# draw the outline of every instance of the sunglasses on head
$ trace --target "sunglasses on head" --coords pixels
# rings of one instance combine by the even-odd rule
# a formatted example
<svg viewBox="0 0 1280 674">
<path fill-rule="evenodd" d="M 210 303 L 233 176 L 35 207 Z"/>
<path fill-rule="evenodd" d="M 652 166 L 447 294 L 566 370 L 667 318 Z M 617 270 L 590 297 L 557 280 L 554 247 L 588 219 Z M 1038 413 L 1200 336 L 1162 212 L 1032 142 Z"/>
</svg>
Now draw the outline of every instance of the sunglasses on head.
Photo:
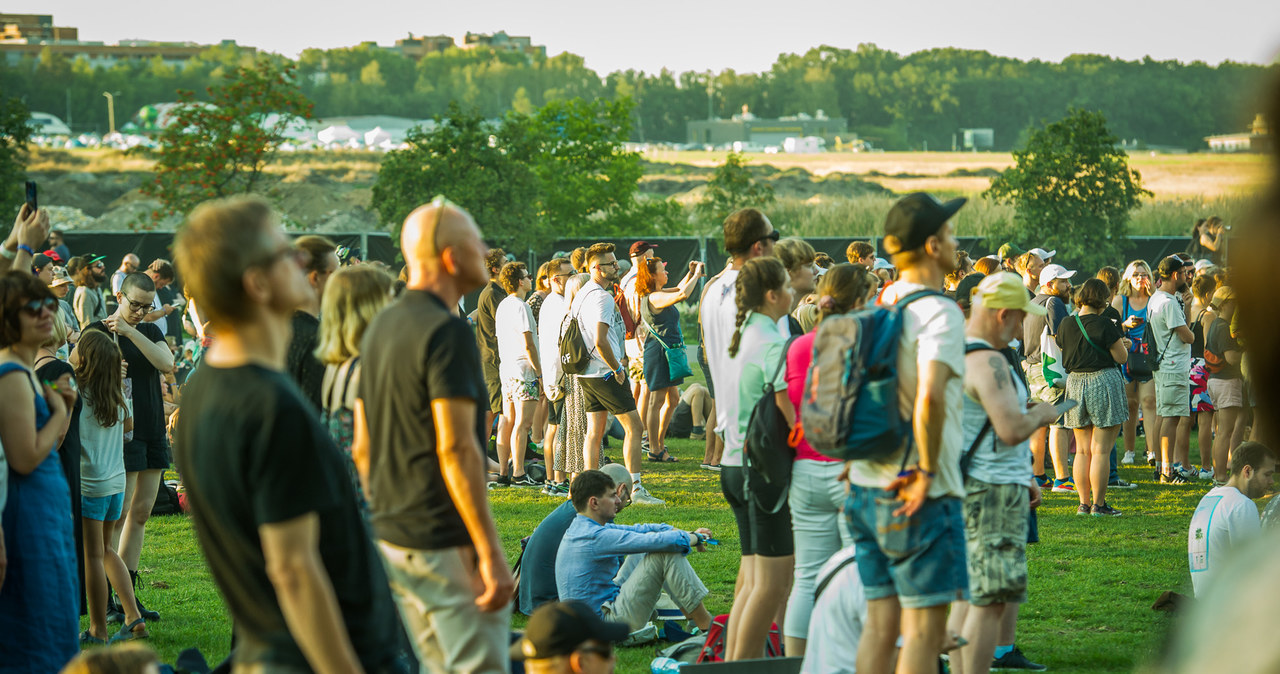
<svg viewBox="0 0 1280 674">
<path fill-rule="evenodd" d="M 21 306 L 21 310 L 31 316 L 36 317 L 44 310 L 56 311 L 58 306 L 58 299 L 50 297 L 46 298 L 32 300 Z"/>
</svg>

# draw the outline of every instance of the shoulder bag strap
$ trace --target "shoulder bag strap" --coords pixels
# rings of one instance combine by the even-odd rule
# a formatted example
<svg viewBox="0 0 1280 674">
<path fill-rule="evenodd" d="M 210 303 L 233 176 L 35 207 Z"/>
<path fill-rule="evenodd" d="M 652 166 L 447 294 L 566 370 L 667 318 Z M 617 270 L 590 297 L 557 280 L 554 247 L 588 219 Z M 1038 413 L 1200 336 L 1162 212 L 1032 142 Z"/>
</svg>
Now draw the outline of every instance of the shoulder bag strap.
<svg viewBox="0 0 1280 674">
<path fill-rule="evenodd" d="M 814 597 L 815 603 L 827 587 L 841 571 L 850 565 L 856 562 L 856 556 L 848 556 L 839 563 L 831 572 L 821 579 L 815 588 Z"/>
<path fill-rule="evenodd" d="M 1079 314 L 1072 314 L 1082 334 L 1089 345 L 1102 354 L 1110 356 L 1109 352 L 1105 351 L 1094 342 L 1089 336 L 1086 331 Z"/>
<path fill-rule="evenodd" d="M 766 391 L 772 388 L 772 384 L 783 370 L 787 362 L 787 358 L 791 344 L 800 336 L 794 335 L 788 339 L 783 348 L 781 356 L 772 376 L 772 377 L 765 381 Z"/>
</svg>

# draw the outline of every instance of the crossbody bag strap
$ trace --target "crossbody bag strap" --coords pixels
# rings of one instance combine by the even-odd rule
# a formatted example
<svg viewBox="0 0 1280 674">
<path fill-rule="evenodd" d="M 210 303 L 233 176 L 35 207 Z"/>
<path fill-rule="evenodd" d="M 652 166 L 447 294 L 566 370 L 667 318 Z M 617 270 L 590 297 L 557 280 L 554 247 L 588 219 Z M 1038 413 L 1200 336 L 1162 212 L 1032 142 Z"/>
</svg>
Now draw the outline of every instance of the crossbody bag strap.
<svg viewBox="0 0 1280 674">
<path fill-rule="evenodd" d="M 1110 354 L 1097 345 L 1089 336 L 1086 331 L 1079 314 L 1072 314 L 1079 328 L 1087 343 L 1100 353 L 1101 353 L 1110 357 Z"/>
</svg>

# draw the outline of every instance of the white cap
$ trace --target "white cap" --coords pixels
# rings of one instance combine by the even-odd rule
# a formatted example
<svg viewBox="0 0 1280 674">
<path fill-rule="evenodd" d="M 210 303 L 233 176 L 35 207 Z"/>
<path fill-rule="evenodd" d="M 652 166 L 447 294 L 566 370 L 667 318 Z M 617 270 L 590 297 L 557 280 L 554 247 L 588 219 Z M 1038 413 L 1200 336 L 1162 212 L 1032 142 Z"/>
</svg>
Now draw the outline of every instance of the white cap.
<svg viewBox="0 0 1280 674">
<path fill-rule="evenodd" d="M 885 258 L 876 257 L 873 266 L 873 270 L 888 269 L 894 269 L 895 267 L 889 262 Z"/>
<path fill-rule="evenodd" d="M 1213 266 L 1212 261 L 1205 259 L 1201 259 L 1195 262 L 1194 269 L 1199 272 Z"/>
<path fill-rule="evenodd" d="M 1061 279 L 1070 279 L 1077 273 L 1062 266 L 1057 264 L 1049 264 L 1042 269 L 1039 278 L 1039 284 L 1043 286 L 1054 280 Z"/>
<path fill-rule="evenodd" d="M 1043 261 L 1048 261 L 1056 255 L 1056 250 L 1052 251 L 1047 251 L 1042 248 L 1034 248 L 1028 251 L 1035 254 Z"/>
</svg>

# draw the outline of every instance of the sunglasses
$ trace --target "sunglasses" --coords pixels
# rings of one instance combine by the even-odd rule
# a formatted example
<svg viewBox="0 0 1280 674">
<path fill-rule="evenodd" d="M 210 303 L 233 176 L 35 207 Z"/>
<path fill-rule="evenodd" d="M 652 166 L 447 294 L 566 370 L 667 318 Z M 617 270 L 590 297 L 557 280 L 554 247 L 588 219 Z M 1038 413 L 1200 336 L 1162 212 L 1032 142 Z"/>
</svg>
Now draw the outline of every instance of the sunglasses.
<svg viewBox="0 0 1280 674">
<path fill-rule="evenodd" d="M 48 297 L 50 298 L 36 299 L 28 302 L 21 307 L 22 311 L 32 317 L 37 317 L 45 310 L 56 311 L 59 303 L 56 298 Z"/>
<path fill-rule="evenodd" d="M 768 234 L 757 239 L 756 242 L 762 241 L 768 239 L 775 243 L 779 241 L 781 237 L 781 235 L 779 231 L 775 229 Z"/>
</svg>

